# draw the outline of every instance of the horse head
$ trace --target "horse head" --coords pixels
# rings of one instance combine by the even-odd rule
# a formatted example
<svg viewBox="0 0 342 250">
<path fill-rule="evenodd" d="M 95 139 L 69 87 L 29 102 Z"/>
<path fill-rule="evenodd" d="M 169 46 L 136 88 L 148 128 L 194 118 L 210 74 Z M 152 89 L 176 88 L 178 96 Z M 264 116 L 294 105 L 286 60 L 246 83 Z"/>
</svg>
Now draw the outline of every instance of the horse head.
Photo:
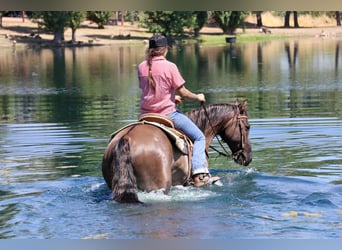
<svg viewBox="0 0 342 250">
<path fill-rule="evenodd" d="M 242 103 L 237 99 L 233 106 L 234 111 L 234 115 L 232 118 L 228 119 L 222 130 L 218 132 L 221 137 L 227 144 L 232 152 L 232 157 L 235 162 L 241 165 L 247 166 L 252 160 L 252 150 L 249 136 L 250 126 L 248 119 L 249 117 L 247 107 L 247 100 Z"/>
<path fill-rule="evenodd" d="M 199 109 L 187 112 L 188 117 L 203 131 L 207 141 L 207 149 L 210 147 L 222 155 L 228 156 L 227 151 L 226 153 L 222 153 L 210 146 L 211 140 L 218 134 L 224 142 L 228 145 L 232 153 L 232 159 L 238 164 L 246 166 L 252 161 L 252 150 L 249 135 L 250 126 L 248 121 L 247 100 L 242 103 L 237 99 L 234 104 L 214 104 L 204 105 Z M 219 140 L 220 145 L 224 150 L 223 146 Z"/>
</svg>

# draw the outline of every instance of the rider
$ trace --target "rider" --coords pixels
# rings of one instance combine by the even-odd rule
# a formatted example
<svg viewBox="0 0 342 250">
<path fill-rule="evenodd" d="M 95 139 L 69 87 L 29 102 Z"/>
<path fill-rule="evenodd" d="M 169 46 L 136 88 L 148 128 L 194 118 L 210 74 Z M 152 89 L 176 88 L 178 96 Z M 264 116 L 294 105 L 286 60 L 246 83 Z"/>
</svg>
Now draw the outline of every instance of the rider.
<svg viewBox="0 0 342 250">
<path fill-rule="evenodd" d="M 149 46 L 147 50 L 147 56 L 145 60 L 139 64 L 138 69 L 139 86 L 142 90 L 140 104 L 141 114 L 150 113 L 158 113 L 171 118 L 176 128 L 184 132 L 193 142 L 192 172 L 192 176 L 195 186 L 201 186 L 217 180 L 217 177 L 211 177 L 208 170 L 205 150 L 206 142 L 206 138 L 200 129 L 185 115 L 177 109 L 176 104 L 182 101 L 182 98 L 192 99 L 201 102 L 205 102 L 205 97 L 203 93 L 195 94 L 188 90 L 184 85 L 185 81 L 181 75 L 176 65 L 166 59 L 168 49 L 168 45 L 166 37 L 162 35 L 154 35 L 149 41 Z"/>
</svg>

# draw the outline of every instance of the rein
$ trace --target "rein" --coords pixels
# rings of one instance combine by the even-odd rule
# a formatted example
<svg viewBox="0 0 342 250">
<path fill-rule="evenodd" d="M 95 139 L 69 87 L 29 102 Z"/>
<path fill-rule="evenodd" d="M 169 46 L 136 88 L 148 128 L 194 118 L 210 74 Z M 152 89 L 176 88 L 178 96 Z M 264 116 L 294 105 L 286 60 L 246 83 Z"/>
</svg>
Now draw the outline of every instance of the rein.
<svg viewBox="0 0 342 250">
<path fill-rule="evenodd" d="M 213 126 L 210 119 L 205 105 L 204 106 L 204 102 L 201 102 L 201 104 L 204 110 L 205 115 L 209 122 L 209 124 L 213 133 L 215 134 L 215 137 L 219 143 L 224 152 L 222 152 L 217 149 L 213 146 L 209 145 L 209 148 L 213 149 L 215 151 L 221 156 L 227 157 L 229 159 L 235 159 L 239 153 L 243 151 L 244 143 L 245 139 L 243 133 L 242 135 L 241 119 L 247 119 L 248 117 L 246 116 L 238 115 L 237 120 L 238 118 L 240 130 L 241 136 L 241 149 L 231 154 L 230 154 L 221 142 L 218 137 L 214 130 Z M 207 152 L 206 152 L 208 157 L 209 159 L 209 156 Z"/>
<path fill-rule="evenodd" d="M 219 151 L 219 150 L 214 147 L 210 145 L 208 146 L 215 151 L 220 155 L 226 157 L 230 159 L 232 159 L 232 155 L 229 154 L 229 153 L 223 145 L 219 139 L 217 135 L 214 130 L 213 126 L 210 119 L 205 105 L 204 106 L 204 102 L 201 102 L 201 104 L 204 110 L 205 115 L 209 122 L 209 124 L 213 133 L 215 134 L 215 137 L 219 143 L 221 147 L 224 151 L 224 152 Z M 208 157 L 209 158 L 208 152 L 206 152 Z"/>
</svg>

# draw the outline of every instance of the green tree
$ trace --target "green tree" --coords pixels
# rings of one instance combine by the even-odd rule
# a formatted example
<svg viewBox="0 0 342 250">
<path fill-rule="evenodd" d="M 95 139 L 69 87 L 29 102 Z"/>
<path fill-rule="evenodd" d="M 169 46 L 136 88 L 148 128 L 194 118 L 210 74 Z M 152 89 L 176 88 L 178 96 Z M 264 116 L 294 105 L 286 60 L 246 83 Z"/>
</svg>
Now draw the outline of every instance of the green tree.
<svg viewBox="0 0 342 250">
<path fill-rule="evenodd" d="M 76 30 L 80 25 L 84 17 L 84 13 L 76 11 L 41 11 L 32 13 L 32 18 L 37 22 L 39 27 L 42 27 L 49 32 L 54 33 L 53 44 L 57 45 L 64 41 L 64 32 L 67 27 L 70 27 L 72 30 L 72 41 L 75 42 L 76 40 Z"/>
<path fill-rule="evenodd" d="M 97 24 L 99 29 L 104 29 L 104 25 L 105 25 L 108 23 L 109 19 L 112 15 L 113 14 L 112 11 L 88 11 L 87 14 L 87 19 L 96 23 Z"/>
<path fill-rule="evenodd" d="M 76 31 L 80 26 L 80 25 L 84 18 L 85 14 L 84 12 L 76 11 L 69 11 L 68 14 L 69 15 L 68 26 L 71 28 L 72 32 L 72 43 L 75 43 L 76 41 Z"/>
<path fill-rule="evenodd" d="M 241 11 L 212 11 L 212 16 L 216 22 L 223 31 L 224 34 L 233 34 L 237 28 L 241 26 L 243 24 L 243 20 L 245 16 L 245 13 Z"/>
<path fill-rule="evenodd" d="M 193 13 L 189 11 L 145 11 L 144 16 L 140 22 L 141 26 L 148 29 L 151 33 L 160 33 L 165 35 L 169 37 L 176 36 L 181 36 L 185 34 L 184 28 L 190 28 L 194 27 L 195 20 L 193 17 Z"/>
<path fill-rule="evenodd" d="M 339 11 L 329 11 L 325 14 L 327 14 L 327 16 L 334 18 L 335 18 L 336 22 L 337 27 L 338 26 L 341 26 L 341 12 Z"/>
<path fill-rule="evenodd" d="M 125 20 L 126 21 L 128 21 L 132 23 L 132 24 L 136 21 L 138 21 L 139 11 L 126 11 Z"/>
<path fill-rule="evenodd" d="M 52 32 L 54 34 L 53 43 L 54 44 L 56 45 L 61 43 L 64 39 L 64 30 L 67 26 L 69 22 L 70 16 L 69 16 L 67 11 L 42 11 L 38 12 L 34 12 L 32 17 L 37 22 L 39 27 L 44 27 L 48 32 Z"/>
<path fill-rule="evenodd" d="M 194 21 L 194 25 L 193 30 L 194 28 L 194 33 L 195 37 L 197 37 L 199 36 L 199 32 L 203 27 L 207 21 L 208 19 L 208 15 L 207 11 L 194 11 L 193 14 L 195 20 Z"/>
</svg>

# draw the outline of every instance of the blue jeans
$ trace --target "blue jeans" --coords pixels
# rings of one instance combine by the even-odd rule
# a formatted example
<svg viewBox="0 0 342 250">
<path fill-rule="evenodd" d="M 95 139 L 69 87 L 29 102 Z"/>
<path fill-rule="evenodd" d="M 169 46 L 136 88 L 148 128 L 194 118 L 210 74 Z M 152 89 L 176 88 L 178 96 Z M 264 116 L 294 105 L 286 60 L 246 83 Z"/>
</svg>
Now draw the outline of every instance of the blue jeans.
<svg viewBox="0 0 342 250">
<path fill-rule="evenodd" d="M 185 115 L 179 111 L 175 111 L 167 116 L 172 119 L 174 123 L 175 128 L 180 130 L 184 132 L 193 142 L 192 168 L 192 175 L 203 173 L 209 173 L 206 162 L 207 162 L 205 150 L 206 143 L 206 139 L 202 131 Z"/>
</svg>

